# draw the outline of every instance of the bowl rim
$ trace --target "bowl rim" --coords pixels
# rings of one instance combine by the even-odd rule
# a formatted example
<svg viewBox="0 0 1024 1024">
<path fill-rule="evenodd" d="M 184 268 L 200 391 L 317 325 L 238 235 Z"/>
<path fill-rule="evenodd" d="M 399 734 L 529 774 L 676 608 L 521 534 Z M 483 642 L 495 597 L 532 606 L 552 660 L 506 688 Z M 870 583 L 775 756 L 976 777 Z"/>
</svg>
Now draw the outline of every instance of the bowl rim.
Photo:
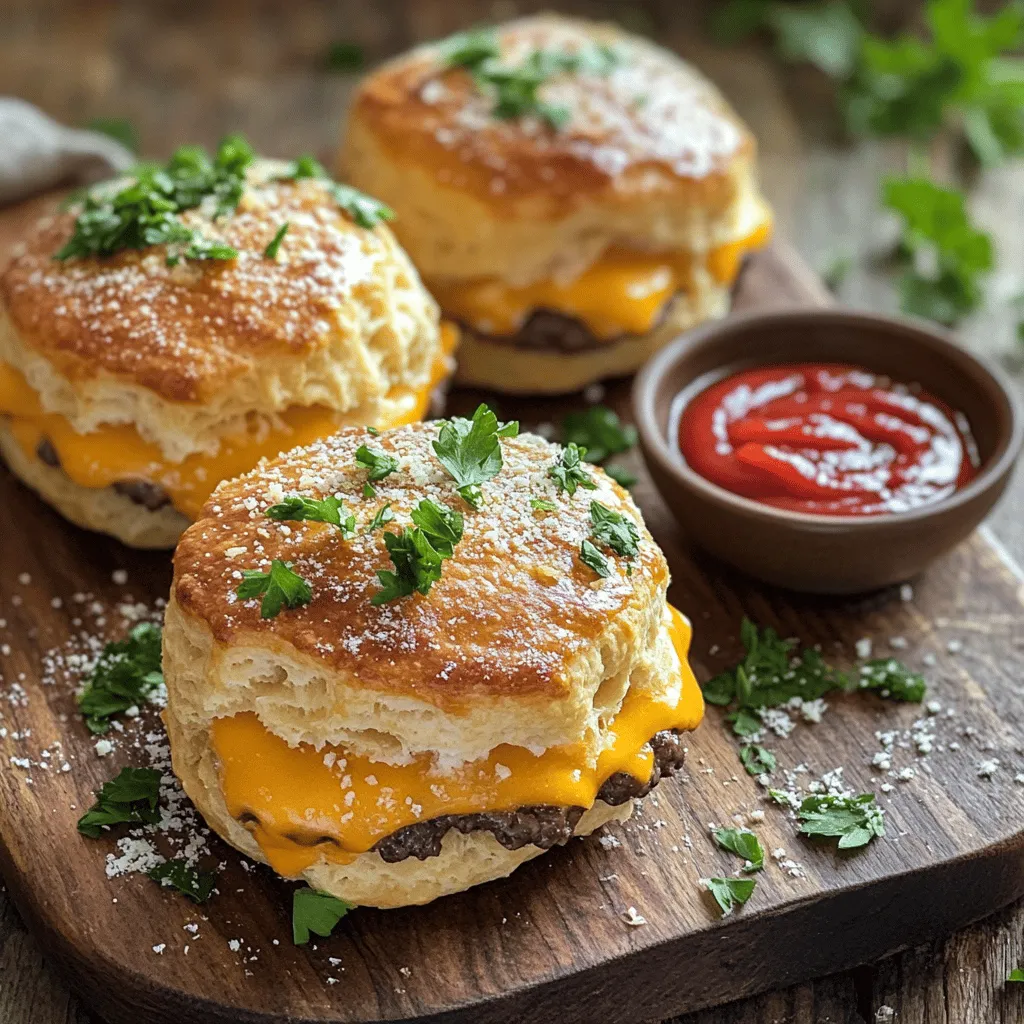
<svg viewBox="0 0 1024 1024">
<path fill-rule="evenodd" d="M 892 528 L 895 523 L 913 524 L 945 514 L 967 505 L 1000 483 L 1011 471 L 1024 445 L 1024 404 L 1014 391 L 1008 375 L 991 361 L 959 346 L 950 332 L 919 318 L 828 307 L 814 307 L 772 311 L 739 312 L 682 333 L 657 352 L 637 375 L 632 392 L 633 413 L 645 453 L 650 453 L 666 471 L 676 476 L 684 485 L 719 506 L 726 506 L 749 517 L 755 516 L 781 526 L 810 527 L 855 533 L 868 533 Z M 812 322 L 818 326 L 831 320 L 862 329 L 887 330 L 895 335 L 911 333 L 934 347 L 939 358 L 964 360 L 973 364 L 1003 398 L 1011 425 L 988 462 L 967 486 L 932 504 L 897 514 L 856 517 L 802 512 L 778 508 L 736 494 L 708 480 L 689 467 L 659 430 L 655 402 L 658 386 L 668 371 L 683 355 L 699 348 L 710 346 L 726 336 L 760 326 L 786 324 L 796 327 Z"/>
</svg>

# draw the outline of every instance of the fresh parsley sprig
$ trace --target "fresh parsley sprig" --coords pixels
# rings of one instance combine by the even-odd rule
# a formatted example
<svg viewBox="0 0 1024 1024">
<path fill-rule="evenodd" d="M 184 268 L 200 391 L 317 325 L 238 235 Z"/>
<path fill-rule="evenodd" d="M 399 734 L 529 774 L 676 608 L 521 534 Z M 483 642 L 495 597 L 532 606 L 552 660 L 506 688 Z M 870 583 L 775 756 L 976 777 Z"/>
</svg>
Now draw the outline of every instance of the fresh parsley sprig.
<svg viewBox="0 0 1024 1024">
<path fill-rule="evenodd" d="M 595 571 L 600 578 L 608 578 L 611 574 L 611 569 L 608 560 L 591 541 L 585 539 L 581 542 L 580 555 L 580 561 Z"/>
<path fill-rule="evenodd" d="M 548 470 L 548 476 L 553 479 L 560 490 L 566 492 L 571 496 L 575 494 L 576 490 L 580 487 L 591 490 L 596 489 L 597 485 L 590 474 L 584 467 L 583 459 L 587 450 L 570 441 L 563 449 L 558 460 Z"/>
<path fill-rule="evenodd" d="M 148 877 L 166 887 L 173 888 L 198 904 L 206 902 L 211 896 L 216 883 L 216 875 L 211 872 L 203 872 L 192 866 L 186 860 L 178 858 L 164 862 L 154 867 L 147 873 Z"/>
<path fill-rule="evenodd" d="M 856 688 L 877 691 L 883 698 L 914 703 L 923 702 L 927 686 L 925 679 L 921 674 L 913 671 L 896 658 L 870 660 L 861 667 Z"/>
<path fill-rule="evenodd" d="M 397 458 L 380 451 L 374 451 L 364 444 L 359 447 L 355 454 L 355 459 L 358 464 L 368 470 L 367 479 L 371 482 L 378 482 L 396 471 L 399 464 Z"/>
<path fill-rule="evenodd" d="M 593 405 L 584 410 L 568 413 L 562 421 L 562 433 L 563 443 L 573 443 L 585 450 L 589 462 L 600 464 L 611 456 L 625 452 L 636 445 L 638 436 L 635 426 L 622 423 L 618 415 L 609 406 Z"/>
<path fill-rule="evenodd" d="M 106 644 L 76 701 L 90 731 L 96 735 L 107 732 L 114 717 L 143 702 L 162 683 L 161 626 L 151 623 L 140 623 L 133 628 L 126 640 Z"/>
<path fill-rule="evenodd" d="M 810 795 L 802 801 L 797 812 L 800 832 L 807 835 L 839 839 L 838 848 L 842 850 L 858 848 L 867 845 L 873 838 L 885 836 L 884 811 L 879 807 L 873 794 L 862 794 L 856 796 Z"/>
<path fill-rule="evenodd" d="M 264 251 L 264 257 L 271 260 L 276 260 L 279 251 L 284 238 L 290 227 L 290 222 L 284 222 L 278 229 L 270 242 Z"/>
<path fill-rule="evenodd" d="M 394 219 L 394 211 L 384 203 L 349 185 L 334 181 L 320 162 L 307 153 L 291 163 L 286 171 L 277 177 L 277 180 L 291 180 L 314 179 L 322 180 L 339 207 L 350 216 L 358 226 L 371 230 L 383 222 Z"/>
<path fill-rule="evenodd" d="M 293 910 L 292 917 L 294 945 L 303 945 L 309 942 L 312 934 L 328 938 L 340 920 L 353 908 L 352 904 L 326 893 L 306 887 L 295 890 L 293 896 Z"/>
<path fill-rule="evenodd" d="M 764 850 L 756 835 L 748 829 L 717 829 L 712 833 L 715 841 L 721 848 L 733 853 L 742 858 L 745 863 L 742 871 L 750 873 L 763 870 L 764 864 Z"/>
<path fill-rule="evenodd" d="M 608 548 L 621 556 L 631 559 L 637 556 L 639 549 L 639 534 L 636 526 L 630 518 L 609 508 L 596 500 L 591 502 L 590 509 L 592 526 L 591 535 L 598 545 Z"/>
<path fill-rule="evenodd" d="M 385 503 L 375 514 L 365 529 L 365 533 L 371 533 L 387 524 L 395 518 L 391 508 L 390 503 Z"/>
<path fill-rule="evenodd" d="M 99 838 L 110 826 L 118 824 L 157 824 L 161 816 L 158 808 L 161 774 L 157 769 L 124 767 L 117 777 L 105 783 L 97 794 L 96 802 L 78 821 L 78 831 L 89 838 Z"/>
<path fill-rule="evenodd" d="M 277 521 L 289 522 L 308 521 L 322 522 L 336 526 L 344 536 L 351 536 L 355 529 L 355 518 L 353 514 L 342 518 L 343 500 L 334 496 L 329 496 L 323 499 L 314 499 L 295 495 L 286 497 L 282 502 L 268 507 L 265 511 L 266 516 Z"/>
<path fill-rule="evenodd" d="M 455 547 L 462 538 L 464 523 L 462 513 L 424 498 L 410 514 L 415 527 L 406 527 L 401 535 L 387 530 L 383 535 L 386 548 L 395 570 L 378 570 L 377 575 L 382 587 L 370 601 L 375 606 L 418 592 L 425 595 L 441 577 L 443 561 L 453 556 Z"/>
<path fill-rule="evenodd" d="M 775 754 L 762 746 L 755 744 L 747 744 L 740 749 L 740 760 L 748 774 L 755 776 L 769 775 L 775 771 L 777 766 L 777 760 Z"/>
<path fill-rule="evenodd" d="M 442 422 L 438 437 L 432 444 L 436 456 L 455 480 L 457 492 L 473 509 L 479 509 L 483 499 L 479 485 L 497 476 L 503 465 L 500 439 L 517 437 L 519 430 L 519 422 L 499 423 L 496 415 L 485 403 L 476 408 L 471 421 L 460 417 Z"/>
<path fill-rule="evenodd" d="M 245 600 L 262 597 L 260 609 L 262 619 L 268 619 L 276 617 L 283 607 L 294 608 L 307 604 L 312 598 L 312 592 L 308 583 L 292 569 L 291 564 L 273 558 L 269 571 L 251 570 L 243 570 L 243 580 L 236 590 L 238 598 Z"/>
<path fill-rule="evenodd" d="M 737 908 L 746 903 L 752 895 L 756 886 L 756 880 L 752 878 L 713 878 L 701 879 L 701 882 L 717 903 L 723 917 L 728 916 Z"/>
</svg>

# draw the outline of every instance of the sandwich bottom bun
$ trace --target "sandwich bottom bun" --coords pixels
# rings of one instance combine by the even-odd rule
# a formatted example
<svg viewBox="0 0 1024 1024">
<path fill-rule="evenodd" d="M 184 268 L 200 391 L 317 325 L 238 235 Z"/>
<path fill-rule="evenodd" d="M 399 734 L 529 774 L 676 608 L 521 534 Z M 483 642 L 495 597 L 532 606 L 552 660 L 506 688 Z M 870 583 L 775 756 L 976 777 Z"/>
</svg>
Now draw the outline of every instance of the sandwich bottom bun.
<svg viewBox="0 0 1024 1024">
<path fill-rule="evenodd" d="M 724 317 L 729 311 L 730 287 L 713 283 L 709 282 L 693 293 L 679 293 L 670 303 L 658 326 L 645 335 L 627 335 L 577 351 L 562 351 L 518 345 L 513 338 L 504 339 L 480 334 L 463 324 L 456 379 L 459 383 L 505 393 L 526 394 L 561 394 L 579 391 L 600 380 L 632 375 L 655 353 L 680 334 L 708 320 Z"/>
<path fill-rule="evenodd" d="M 30 457 L 14 437 L 7 422 L 0 417 L 0 454 L 13 474 L 72 523 L 83 528 L 112 535 L 128 546 L 143 549 L 165 549 L 173 547 L 190 521 L 169 504 L 152 511 L 112 488 L 88 488 L 76 484 L 62 470 L 48 465 L 39 458 Z"/>
</svg>

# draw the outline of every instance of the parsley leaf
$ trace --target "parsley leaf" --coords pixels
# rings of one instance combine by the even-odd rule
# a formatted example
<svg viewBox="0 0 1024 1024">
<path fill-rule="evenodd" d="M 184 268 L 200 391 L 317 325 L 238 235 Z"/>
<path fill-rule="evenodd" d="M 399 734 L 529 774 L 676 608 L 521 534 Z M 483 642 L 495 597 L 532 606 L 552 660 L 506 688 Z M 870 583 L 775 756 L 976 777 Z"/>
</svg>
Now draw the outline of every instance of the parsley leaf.
<svg viewBox="0 0 1024 1024">
<path fill-rule="evenodd" d="M 333 896 L 307 887 L 295 890 L 293 896 L 293 940 L 296 945 L 303 945 L 309 943 L 312 933 L 322 937 L 328 937 L 341 919 L 353 908 L 352 904 Z"/>
<path fill-rule="evenodd" d="M 852 74 L 859 60 L 865 30 L 847 0 L 826 0 L 822 2 L 789 6 L 779 3 L 768 4 L 767 19 L 776 36 L 776 45 L 781 57 L 792 62 L 803 61 L 812 64 L 830 76 L 845 79 Z"/>
<path fill-rule="evenodd" d="M 338 527 L 345 536 L 351 535 L 355 528 L 355 519 L 352 514 L 342 519 L 343 500 L 331 495 L 321 500 L 296 496 L 287 496 L 283 502 L 268 507 L 265 511 L 265 515 L 273 520 L 290 522 L 311 521 L 327 523 Z"/>
<path fill-rule="evenodd" d="M 570 441 L 562 451 L 559 461 L 553 464 L 548 470 L 548 476 L 554 479 L 560 490 L 568 492 L 570 496 L 574 495 L 579 486 L 593 491 L 598 486 L 583 465 L 583 458 L 588 449 L 578 447 L 575 443 Z"/>
<path fill-rule="evenodd" d="M 442 422 L 437 440 L 431 443 L 437 457 L 455 480 L 458 492 L 475 510 L 482 504 L 482 494 L 478 485 L 495 477 L 501 470 L 503 462 L 499 438 L 517 437 L 519 429 L 518 421 L 500 425 L 495 414 L 486 404 L 482 404 L 475 410 L 472 420 L 457 418 Z"/>
<path fill-rule="evenodd" d="M 284 222 L 279 228 L 264 251 L 264 257 L 275 261 L 276 259 L 285 235 L 288 231 L 290 226 L 290 222 Z"/>
<path fill-rule="evenodd" d="M 125 641 L 107 643 L 91 672 L 84 688 L 76 700 L 90 731 L 95 734 L 105 733 L 109 729 L 113 717 L 139 704 L 163 682 L 160 626 L 150 623 L 140 623 L 133 628 Z"/>
<path fill-rule="evenodd" d="M 1024 982 L 1024 969 L 1020 968 L 1015 968 L 1010 971 L 1006 981 L 1017 983 Z"/>
<path fill-rule="evenodd" d="M 581 544 L 580 555 L 581 561 L 595 571 L 601 578 L 607 578 L 612 574 L 607 558 L 588 540 L 584 539 Z"/>
<path fill-rule="evenodd" d="M 634 426 L 622 423 L 618 415 L 611 409 L 602 405 L 593 405 L 582 411 L 569 413 L 562 421 L 563 443 L 574 443 L 586 451 L 588 461 L 598 464 L 602 463 L 610 456 L 627 451 L 637 443 L 637 431 Z"/>
<path fill-rule="evenodd" d="M 158 864 L 148 872 L 148 876 L 162 885 L 176 889 L 198 904 L 206 902 L 210 897 L 216 882 L 216 874 L 207 872 L 202 872 L 191 866 L 183 859 L 175 859 Z"/>
<path fill-rule="evenodd" d="M 358 43 L 340 41 L 333 43 L 330 47 L 327 55 L 326 64 L 328 70 L 336 72 L 355 72 L 361 70 L 365 63 L 364 48 Z"/>
<path fill-rule="evenodd" d="M 590 507 L 592 526 L 591 536 L 599 545 L 609 548 L 617 554 L 631 559 L 638 554 L 639 535 L 636 527 L 632 520 L 597 501 L 592 501 Z"/>
<path fill-rule="evenodd" d="M 718 829 L 713 832 L 713 836 L 717 844 L 722 848 L 739 856 L 746 862 L 743 870 L 747 872 L 754 872 L 763 870 L 764 864 L 764 850 L 756 835 L 752 831 L 741 829 Z"/>
<path fill-rule="evenodd" d="M 544 499 L 530 498 L 530 507 L 536 511 L 549 512 L 553 512 L 558 510 L 557 503 Z"/>
<path fill-rule="evenodd" d="M 371 533 L 387 524 L 395 518 L 391 508 L 390 503 L 386 503 L 377 511 L 372 519 L 365 529 L 364 533 Z"/>
<path fill-rule="evenodd" d="M 884 836 L 883 810 L 879 808 L 873 794 L 863 794 L 855 797 L 812 795 L 805 798 L 796 813 L 801 823 L 798 831 L 810 836 L 839 837 L 838 849 L 851 849 L 864 846 L 874 838 Z"/>
<path fill-rule="evenodd" d="M 383 222 L 394 218 L 394 211 L 385 204 L 349 185 L 334 181 L 320 162 L 310 155 L 306 154 L 294 161 L 284 173 L 278 176 L 277 180 L 318 179 L 324 181 L 337 205 L 360 227 L 371 229 Z"/>
<path fill-rule="evenodd" d="M 215 218 L 235 210 L 243 191 L 246 171 L 255 158 L 253 151 L 241 136 L 230 136 L 222 142 L 214 160 L 200 147 L 185 146 L 176 151 L 165 165 L 139 164 L 133 172 L 134 179 L 115 193 L 91 191 L 85 197 L 71 237 L 53 258 L 60 260 L 109 255 L 127 249 L 140 250 L 165 244 L 167 264 L 173 265 L 183 259 L 234 259 L 238 251 L 220 242 L 210 241 L 180 220 L 178 214 L 197 207 L 207 198 L 215 199 Z"/>
<path fill-rule="evenodd" d="M 736 907 L 741 906 L 747 902 L 754 891 L 756 886 L 756 880 L 749 878 L 709 878 L 700 880 L 714 898 L 724 917 L 730 915 Z"/>
<path fill-rule="evenodd" d="M 748 774 L 755 776 L 768 775 L 774 772 L 777 766 L 777 761 L 774 753 L 759 745 L 749 744 L 742 747 L 740 751 L 740 759 Z"/>
<path fill-rule="evenodd" d="M 355 454 L 356 463 L 368 469 L 368 481 L 375 482 L 382 480 L 397 470 L 399 464 L 396 458 L 385 453 L 372 450 L 365 444 L 359 447 Z"/>
<path fill-rule="evenodd" d="M 157 824 L 161 816 L 158 808 L 161 774 L 157 769 L 124 767 L 118 776 L 103 785 L 92 808 L 79 819 L 78 831 L 91 838 L 99 838 L 108 826 L 124 823 L 139 824 Z"/>
<path fill-rule="evenodd" d="M 312 598 L 312 593 L 308 584 L 303 578 L 293 571 L 290 564 L 273 558 L 270 571 L 243 570 L 243 581 L 238 587 L 236 593 L 241 600 L 248 600 L 262 595 L 261 608 L 261 617 L 267 619 L 276 617 L 284 606 L 292 608 L 307 604 Z"/>
<path fill-rule="evenodd" d="M 638 480 L 637 476 L 622 466 L 611 464 L 603 467 L 606 474 L 622 487 L 627 489 L 631 488 L 636 484 Z"/>
<path fill-rule="evenodd" d="M 878 691 L 882 697 L 895 700 L 920 703 L 926 694 L 926 681 L 922 675 L 913 671 L 896 658 L 871 660 L 861 667 L 858 688 Z"/>
<path fill-rule="evenodd" d="M 443 561 L 453 555 L 455 545 L 461 540 L 464 522 L 461 513 L 423 498 L 411 513 L 415 528 L 406 527 L 402 534 L 386 531 L 382 537 L 396 571 L 378 570 L 377 575 L 382 587 L 370 601 L 375 606 L 418 592 L 425 595 L 440 578 Z"/>
</svg>

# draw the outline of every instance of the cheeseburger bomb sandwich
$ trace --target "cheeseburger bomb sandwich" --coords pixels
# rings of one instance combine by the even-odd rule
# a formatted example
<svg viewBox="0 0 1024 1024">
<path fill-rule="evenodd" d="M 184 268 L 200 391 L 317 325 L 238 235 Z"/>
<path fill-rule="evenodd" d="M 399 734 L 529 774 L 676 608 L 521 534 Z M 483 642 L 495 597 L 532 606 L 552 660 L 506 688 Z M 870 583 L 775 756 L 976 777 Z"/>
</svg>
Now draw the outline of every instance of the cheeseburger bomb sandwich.
<svg viewBox="0 0 1024 1024">
<path fill-rule="evenodd" d="M 599 469 L 579 462 L 575 452 L 503 424 L 483 405 L 472 418 L 421 424 L 380 432 L 350 427 L 221 485 L 180 541 L 164 633 L 164 667 L 169 697 L 165 713 L 175 772 L 211 827 L 246 855 L 351 903 L 387 907 L 417 904 L 503 876 L 546 850 L 630 814 L 635 801 L 683 764 L 686 733 L 702 720 L 702 697 L 685 660 L 691 631 L 684 617 L 666 604 L 667 565 L 628 494 Z"/>
<path fill-rule="evenodd" d="M 64 212 L 44 219 L 23 239 L 0 278 L 0 451 L 13 472 L 75 524 L 106 532 L 138 547 L 170 547 L 198 513 L 218 482 L 252 469 L 261 458 L 332 433 L 345 423 L 392 426 L 423 418 L 432 391 L 448 373 L 454 331 L 439 328 L 438 308 L 384 222 L 392 215 L 382 203 L 329 179 L 310 157 L 291 163 L 258 160 L 242 138 L 226 139 L 213 159 L 198 147 L 182 147 L 164 166 L 144 165 L 128 178 L 98 186 Z"/>
<path fill-rule="evenodd" d="M 725 313 L 743 253 L 766 242 L 772 221 L 756 184 L 754 139 L 712 84 L 673 54 L 615 27 L 543 14 L 418 48 L 386 64 L 363 81 L 352 107 L 341 162 L 350 181 L 377 194 L 398 212 L 395 230 L 445 314 L 465 327 L 459 358 L 459 379 L 478 385 L 513 392 L 563 392 L 578 389 L 599 378 L 630 373 L 681 330 Z"/>
</svg>

